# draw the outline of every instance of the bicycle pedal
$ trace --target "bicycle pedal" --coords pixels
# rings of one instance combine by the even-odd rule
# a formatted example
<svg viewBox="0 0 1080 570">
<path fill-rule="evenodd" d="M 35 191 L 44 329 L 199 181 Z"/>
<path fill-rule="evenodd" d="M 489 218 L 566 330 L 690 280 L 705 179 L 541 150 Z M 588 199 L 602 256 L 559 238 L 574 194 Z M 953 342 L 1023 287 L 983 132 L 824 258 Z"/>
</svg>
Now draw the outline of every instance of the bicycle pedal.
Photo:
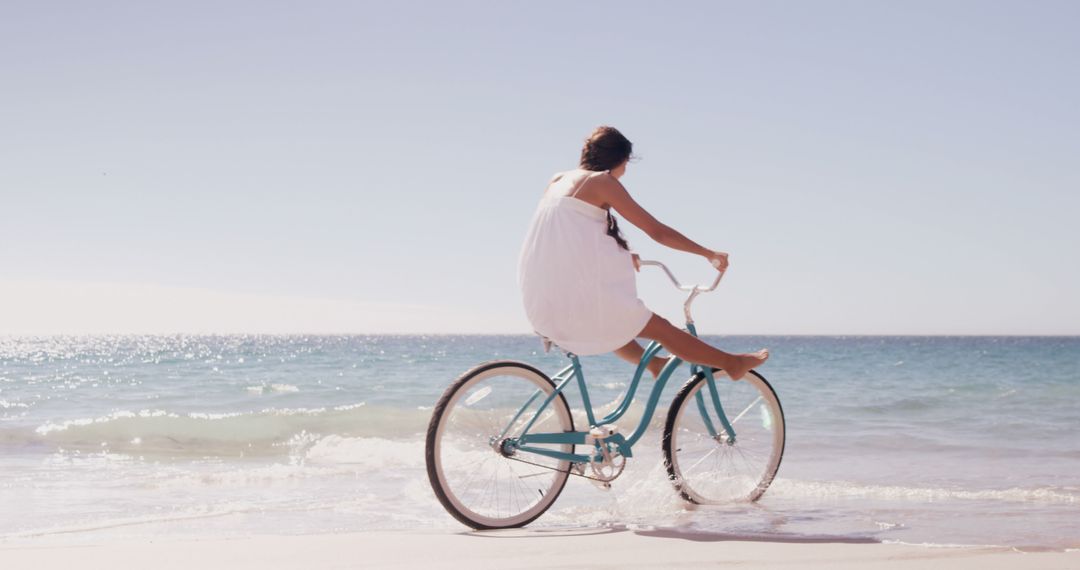
<svg viewBox="0 0 1080 570">
<path fill-rule="evenodd" d="M 601 442 L 610 437 L 619 433 L 617 425 L 611 424 L 607 424 L 596 426 L 590 429 L 589 435 L 585 442 L 587 444 L 596 443 Z"/>
<path fill-rule="evenodd" d="M 602 438 L 609 437 L 619 432 L 617 425 L 613 424 L 604 424 L 591 428 L 590 433 L 591 436 L 598 439 Z"/>
</svg>

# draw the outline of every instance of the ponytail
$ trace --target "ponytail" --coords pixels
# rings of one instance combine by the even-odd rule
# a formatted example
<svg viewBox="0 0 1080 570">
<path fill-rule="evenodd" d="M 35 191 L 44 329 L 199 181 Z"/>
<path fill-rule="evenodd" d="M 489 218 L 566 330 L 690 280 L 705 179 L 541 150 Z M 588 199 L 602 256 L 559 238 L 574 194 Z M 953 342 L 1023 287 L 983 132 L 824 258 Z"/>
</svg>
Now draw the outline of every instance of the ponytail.
<svg viewBox="0 0 1080 570">
<path fill-rule="evenodd" d="M 628 243 L 622 235 L 621 231 L 619 230 L 616 218 L 608 210 L 607 215 L 607 222 L 608 228 L 606 233 L 613 238 L 620 247 L 625 250 L 629 250 Z"/>
</svg>

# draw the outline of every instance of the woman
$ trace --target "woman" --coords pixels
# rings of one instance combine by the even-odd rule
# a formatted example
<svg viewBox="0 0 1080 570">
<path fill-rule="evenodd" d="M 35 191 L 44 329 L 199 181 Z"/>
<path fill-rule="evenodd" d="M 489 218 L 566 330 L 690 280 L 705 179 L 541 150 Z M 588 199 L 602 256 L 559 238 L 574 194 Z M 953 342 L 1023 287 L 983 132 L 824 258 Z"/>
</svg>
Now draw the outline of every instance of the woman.
<svg viewBox="0 0 1080 570">
<path fill-rule="evenodd" d="M 626 361 L 638 363 L 644 351 L 637 338 L 656 340 L 671 353 L 687 361 L 720 368 L 735 381 L 768 358 L 767 349 L 750 354 L 730 354 L 710 346 L 650 311 L 637 297 L 635 278 L 636 260 L 619 231 L 611 208 L 663 246 L 703 256 L 718 269 L 726 269 L 729 254 L 705 248 L 657 220 L 636 203 L 619 181 L 631 157 L 632 145 L 617 129 L 602 125 L 591 134 L 582 150 L 579 169 L 558 174 L 550 182 L 534 216 L 520 255 L 518 277 L 528 318 L 536 331 L 566 350 L 579 355 L 613 352 Z M 657 357 L 648 363 L 648 370 L 656 377 L 668 358 Z"/>
</svg>

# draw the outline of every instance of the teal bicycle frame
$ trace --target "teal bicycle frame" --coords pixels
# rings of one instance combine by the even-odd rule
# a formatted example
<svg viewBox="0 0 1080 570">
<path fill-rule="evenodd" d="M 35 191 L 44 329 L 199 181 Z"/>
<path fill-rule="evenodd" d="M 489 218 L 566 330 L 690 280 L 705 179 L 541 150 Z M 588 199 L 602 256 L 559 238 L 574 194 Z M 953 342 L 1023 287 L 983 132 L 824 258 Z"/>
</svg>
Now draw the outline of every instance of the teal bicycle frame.
<svg viewBox="0 0 1080 570">
<path fill-rule="evenodd" d="M 555 390 L 548 395 L 518 434 L 508 435 L 509 430 L 545 392 L 538 390 L 519 408 L 493 443 L 500 442 L 504 453 L 526 452 L 575 463 L 583 463 L 602 460 L 601 443 L 587 431 L 548 433 L 530 433 L 531 428 L 552 401 L 560 395 L 572 381 L 576 379 L 590 429 L 610 424 L 620 419 L 630 408 L 648 362 L 662 350 L 662 346 L 653 340 L 645 349 L 626 394 L 615 410 L 597 421 L 592 407 L 588 389 L 579 359 L 575 354 L 568 353 L 571 364 L 559 371 L 552 379 L 556 385 Z M 735 443 L 736 434 L 724 412 L 715 383 L 714 370 L 710 367 L 690 363 L 691 377 L 701 374 L 705 377 L 708 389 L 708 402 L 700 389 L 695 395 L 697 407 L 710 436 L 731 445 Z M 659 374 L 648 400 L 641 420 L 629 438 L 618 432 L 602 439 L 608 450 L 615 451 L 623 457 L 632 457 L 632 447 L 644 434 L 657 408 L 660 396 L 668 380 L 683 361 L 673 355 Z M 700 286 L 682 287 L 667 268 L 658 262 L 642 261 L 642 265 L 660 265 L 679 289 L 691 291 L 685 305 L 688 333 L 698 336 L 690 312 L 690 305 L 698 293 L 714 290 L 723 275 L 722 271 L 710 289 Z M 536 446 L 540 444 L 593 444 L 595 452 L 589 454 L 569 453 Z M 722 428 L 717 431 L 716 422 Z"/>
</svg>

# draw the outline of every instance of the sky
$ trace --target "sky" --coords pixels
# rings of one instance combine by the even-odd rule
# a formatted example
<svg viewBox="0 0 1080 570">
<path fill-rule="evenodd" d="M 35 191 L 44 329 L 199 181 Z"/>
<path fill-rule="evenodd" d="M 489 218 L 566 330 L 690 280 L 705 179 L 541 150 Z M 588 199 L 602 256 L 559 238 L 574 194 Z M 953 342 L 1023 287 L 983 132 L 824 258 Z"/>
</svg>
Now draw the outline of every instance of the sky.
<svg viewBox="0 0 1080 570">
<path fill-rule="evenodd" d="M 1078 71 L 1080 4 L 1073 2 L 946 1 L 690 2 L 3 2 L 0 12 L 0 334 L 195 332 L 312 333 L 528 333 L 515 274 L 518 250 L 538 198 L 553 173 L 575 168 L 583 139 L 598 124 L 617 126 L 641 155 L 621 181 L 646 210 L 705 246 L 731 253 L 731 267 L 720 288 L 694 304 L 699 330 L 722 334 L 1080 334 L 1080 228 L 1080 75 Z M 684 281 L 709 281 L 714 273 L 704 260 L 663 248 L 623 222 L 631 246 L 644 257 L 667 262 Z M 681 297 L 657 271 L 646 269 L 639 277 L 639 294 L 652 309 L 674 321 L 681 321 Z"/>
</svg>

